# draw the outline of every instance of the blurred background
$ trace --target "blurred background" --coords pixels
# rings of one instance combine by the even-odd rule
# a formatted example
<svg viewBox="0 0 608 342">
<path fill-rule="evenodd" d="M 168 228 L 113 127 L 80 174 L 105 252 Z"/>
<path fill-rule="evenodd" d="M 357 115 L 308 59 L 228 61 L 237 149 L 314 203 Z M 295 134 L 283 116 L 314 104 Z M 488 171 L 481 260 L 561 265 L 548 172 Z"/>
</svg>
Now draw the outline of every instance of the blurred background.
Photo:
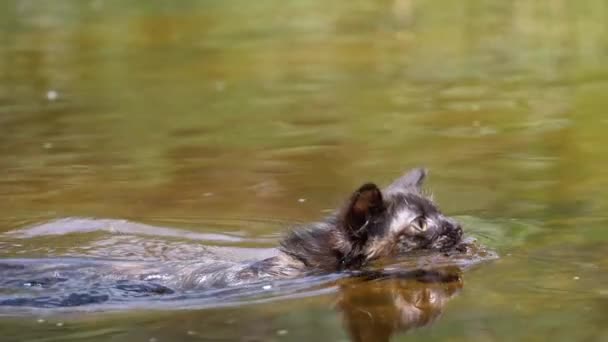
<svg viewBox="0 0 608 342">
<path fill-rule="evenodd" d="M 608 3 L 601 0 L 572 1 L 562 0 L 461 0 L 242 1 L 5 0 L 0 13 L 0 232 L 64 217 L 82 216 L 124 219 L 200 232 L 233 234 L 253 241 L 264 237 L 272 247 L 289 223 L 317 220 L 365 180 L 385 184 L 409 168 L 422 165 L 431 170 L 427 186 L 446 213 L 462 218 L 470 232 L 501 253 L 502 259 L 465 274 L 466 285 L 433 326 L 396 335 L 395 340 L 511 340 L 598 341 L 608 339 L 607 213 L 608 158 Z M 337 340 L 349 338 L 327 295 L 235 309 L 216 309 L 177 313 L 134 313 L 93 317 L 61 327 L 39 324 L 31 317 L 0 320 L 0 328 L 19 341 L 111 340 L 116 341 L 181 340 Z M 26 242 L 0 241 L 0 257 L 56 255 L 82 243 L 80 234 L 50 241 L 45 238 Z"/>
</svg>

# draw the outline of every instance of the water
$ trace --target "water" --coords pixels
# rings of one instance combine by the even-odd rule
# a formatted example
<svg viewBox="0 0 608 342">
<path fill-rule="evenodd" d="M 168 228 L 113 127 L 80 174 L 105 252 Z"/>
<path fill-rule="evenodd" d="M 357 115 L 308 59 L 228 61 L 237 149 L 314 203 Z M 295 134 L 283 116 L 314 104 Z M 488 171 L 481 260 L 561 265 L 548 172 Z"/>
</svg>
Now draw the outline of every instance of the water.
<svg viewBox="0 0 608 342">
<path fill-rule="evenodd" d="M 94 258 L 138 262 L 189 262 L 205 256 L 205 247 L 237 249 L 246 253 L 268 253 L 288 225 L 317 219 L 341 203 L 348 194 L 366 180 L 386 184 L 407 168 L 425 164 L 431 171 L 428 186 L 445 212 L 462 220 L 466 231 L 500 254 L 501 259 L 468 269 L 444 282 L 421 282 L 409 277 L 350 283 L 346 280 L 312 279 L 300 288 L 295 283 L 266 296 L 240 297 L 230 305 L 170 305 L 116 310 L 15 312 L 0 318 L 3 341 L 48 341 L 345 340 L 359 338 L 444 341 L 608 340 L 605 315 L 608 302 L 606 211 L 608 124 L 607 4 L 598 0 L 572 2 L 555 0 L 498 2 L 487 0 L 448 1 L 352 1 L 343 3 L 263 1 L 259 2 L 149 1 L 144 4 L 120 1 L 10 1 L 5 2 L 0 15 L 0 252 L 1 258 Z M 26 228 L 73 216 L 127 220 L 165 229 L 118 232 L 109 230 L 69 231 L 64 235 L 26 234 Z"/>
</svg>

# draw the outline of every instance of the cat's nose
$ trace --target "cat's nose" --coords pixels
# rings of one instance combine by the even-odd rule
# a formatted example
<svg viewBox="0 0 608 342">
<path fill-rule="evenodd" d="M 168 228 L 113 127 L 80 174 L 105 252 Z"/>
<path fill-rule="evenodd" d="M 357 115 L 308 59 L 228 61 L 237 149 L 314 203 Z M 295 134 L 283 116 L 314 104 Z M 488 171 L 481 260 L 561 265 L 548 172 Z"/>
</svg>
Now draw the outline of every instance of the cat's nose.
<svg viewBox="0 0 608 342">
<path fill-rule="evenodd" d="M 444 228 L 445 232 L 452 232 L 450 233 L 456 236 L 461 237 L 462 237 L 463 233 L 463 230 L 460 224 L 460 223 L 455 220 L 451 219 L 448 219 Z"/>
</svg>

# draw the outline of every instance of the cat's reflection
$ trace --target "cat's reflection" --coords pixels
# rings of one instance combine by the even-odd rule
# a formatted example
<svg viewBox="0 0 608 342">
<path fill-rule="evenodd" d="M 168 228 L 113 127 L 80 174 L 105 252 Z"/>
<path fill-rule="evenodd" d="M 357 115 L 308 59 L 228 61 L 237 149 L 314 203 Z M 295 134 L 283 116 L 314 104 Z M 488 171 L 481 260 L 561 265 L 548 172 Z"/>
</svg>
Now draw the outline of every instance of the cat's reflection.
<svg viewBox="0 0 608 342">
<path fill-rule="evenodd" d="M 461 269 L 454 267 L 431 270 L 417 270 L 389 275 L 374 273 L 365 274 L 342 285 L 338 302 L 338 308 L 342 313 L 345 326 L 353 341 L 389 341 L 394 334 L 430 324 L 440 316 L 443 308 L 448 301 L 458 294 L 463 285 Z"/>
</svg>

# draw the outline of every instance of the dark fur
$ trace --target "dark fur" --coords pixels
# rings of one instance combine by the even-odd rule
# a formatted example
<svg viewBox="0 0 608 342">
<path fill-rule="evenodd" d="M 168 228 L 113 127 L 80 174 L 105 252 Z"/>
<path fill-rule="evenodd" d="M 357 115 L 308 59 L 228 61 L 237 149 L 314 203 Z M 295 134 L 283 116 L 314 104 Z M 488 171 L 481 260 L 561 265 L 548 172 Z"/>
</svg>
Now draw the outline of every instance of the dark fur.
<svg viewBox="0 0 608 342">
<path fill-rule="evenodd" d="M 293 230 L 281 241 L 279 256 L 260 261 L 244 271 L 252 276 L 264 273 L 269 275 L 286 277 L 298 275 L 307 272 L 332 272 L 348 269 L 358 269 L 373 260 L 387 256 L 406 253 L 417 250 L 447 250 L 458 244 L 462 237 L 462 230 L 457 222 L 450 218 L 443 216 L 434 202 L 426 197 L 420 190 L 427 172 L 423 169 L 414 169 L 394 182 L 382 191 L 374 183 L 366 183 L 353 193 L 344 206 L 321 222 L 311 224 Z"/>
</svg>

